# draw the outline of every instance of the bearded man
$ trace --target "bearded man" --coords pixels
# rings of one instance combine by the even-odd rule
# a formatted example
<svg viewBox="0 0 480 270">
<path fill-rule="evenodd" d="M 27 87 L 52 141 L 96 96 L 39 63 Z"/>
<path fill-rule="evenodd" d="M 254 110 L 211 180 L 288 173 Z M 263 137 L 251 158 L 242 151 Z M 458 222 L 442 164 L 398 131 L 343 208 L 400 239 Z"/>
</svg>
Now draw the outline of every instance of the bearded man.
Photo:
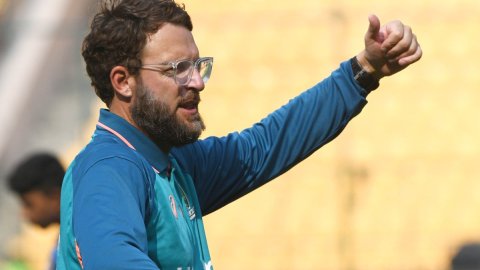
<svg viewBox="0 0 480 270">
<path fill-rule="evenodd" d="M 61 226 L 58 262 L 58 269 L 211 269 L 212 265 L 207 244 L 202 217 L 245 195 L 285 172 L 338 135 L 352 118 L 365 106 L 368 93 L 376 88 L 381 77 L 392 75 L 420 59 L 422 52 L 415 36 L 409 27 L 396 20 L 382 26 L 376 16 L 369 16 L 370 25 L 365 36 L 365 49 L 344 63 L 327 78 L 298 96 L 250 128 L 221 137 L 210 137 L 203 140 L 198 139 L 205 127 L 198 109 L 200 94 L 211 74 L 213 57 L 201 57 L 192 35 L 192 22 L 183 7 L 171 0 L 113 0 L 105 4 L 93 19 L 90 32 L 84 40 L 82 52 L 95 92 L 108 108 L 101 110 L 98 124 L 91 141 L 69 167 L 62 187 L 61 202 Z"/>
</svg>

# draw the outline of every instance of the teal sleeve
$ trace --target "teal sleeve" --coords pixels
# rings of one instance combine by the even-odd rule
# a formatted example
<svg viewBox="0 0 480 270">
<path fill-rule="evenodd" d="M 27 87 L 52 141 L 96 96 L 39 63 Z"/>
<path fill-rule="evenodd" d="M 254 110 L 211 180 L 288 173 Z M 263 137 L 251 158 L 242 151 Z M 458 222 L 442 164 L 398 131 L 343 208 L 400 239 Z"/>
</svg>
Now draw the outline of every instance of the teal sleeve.
<svg viewBox="0 0 480 270">
<path fill-rule="evenodd" d="M 367 102 L 365 98 L 367 93 L 357 85 L 353 78 L 350 62 L 345 62 L 326 79 L 304 92 L 251 127 L 240 132 L 235 132 L 220 138 L 212 137 L 187 146 L 175 149 L 172 153 L 184 169 L 193 179 L 203 214 L 207 214 L 218 209 L 232 201 L 255 189 L 283 173 L 312 154 L 316 150 L 338 136 L 350 120 L 360 112 Z"/>
<path fill-rule="evenodd" d="M 119 157 L 101 159 L 92 166 L 78 179 L 74 180 L 73 223 L 73 230 L 82 258 L 84 269 L 113 269 L 117 270 L 124 269 L 159 269 L 148 256 L 147 234 L 144 221 L 145 221 L 148 206 L 146 197 L 148 193 L 145 172 L 140 167 L 129 160 Z"/>
</svg>

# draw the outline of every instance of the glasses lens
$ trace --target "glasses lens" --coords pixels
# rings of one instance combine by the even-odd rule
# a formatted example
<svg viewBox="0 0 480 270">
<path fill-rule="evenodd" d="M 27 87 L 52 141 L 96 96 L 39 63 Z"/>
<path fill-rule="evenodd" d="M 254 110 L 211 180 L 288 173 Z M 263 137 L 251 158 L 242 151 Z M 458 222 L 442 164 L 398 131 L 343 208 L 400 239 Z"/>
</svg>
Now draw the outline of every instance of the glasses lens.
<svg viewBox="0 0 480 270">
<path fill-rule="evenodd" d="M 193 63 L 190 61 L 186 60 L 177 63 L 175 77 L 177 83 L 181 85 L 184 85 L 188 83 L 191 76 Z"/>
<path fill-rule="evenodd" d="M 205 59 L 201 61 L 200 61 L 198 65 L 198 70 L 201 77 L 204 83 L 205 83 L 209 80 L 212 70 L 212 68 L 213 64 L 212 59 Z"/>
<path fill-rule="evenodd" d="M 197 65 L 195 66 L 205 84 L 209 79 L 211 74 L 213 62 L 213 58 L 201 58 L 195 62 L 187 60 L 183 61 L 177 62 L 175 72 L 175 79 L 177 84 L 181 85 L 185 85 L 189 83 L 192 76 L 193 70 L 193 65 Z"/>
</svg>

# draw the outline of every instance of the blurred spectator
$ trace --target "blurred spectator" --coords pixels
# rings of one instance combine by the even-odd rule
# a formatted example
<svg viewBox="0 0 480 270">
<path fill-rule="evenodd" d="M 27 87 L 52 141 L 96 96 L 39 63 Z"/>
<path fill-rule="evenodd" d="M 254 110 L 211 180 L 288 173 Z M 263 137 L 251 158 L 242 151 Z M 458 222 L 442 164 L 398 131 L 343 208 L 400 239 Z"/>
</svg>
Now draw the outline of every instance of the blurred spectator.
<svg viewBox="0 0 480 270">
<path fill-rule="evenodd" d="M 463 245 L 462 245 L 452 259 L 451 266 L 451 270 L 480 270 L 480 243 L 468 243 Z"/>
<path fill-rule="evenodd" d="M 17 165 L 8 177 L 8 182 L 10 189 L 18 195 L 22 203 L 22 209 L 24 217 L 30 222 L 43 228 L 46 228 L 53 224 L 58 225 L 60 220 L 60 196 L 61 186 L 65 172 L 64 168 L 57 158 L 53 155 L 48 153 L 37 153 L 26 158 Z M 51 263 L 51 269 L 55 269 L 56 247 L 52 254 Z"/>
</svg>

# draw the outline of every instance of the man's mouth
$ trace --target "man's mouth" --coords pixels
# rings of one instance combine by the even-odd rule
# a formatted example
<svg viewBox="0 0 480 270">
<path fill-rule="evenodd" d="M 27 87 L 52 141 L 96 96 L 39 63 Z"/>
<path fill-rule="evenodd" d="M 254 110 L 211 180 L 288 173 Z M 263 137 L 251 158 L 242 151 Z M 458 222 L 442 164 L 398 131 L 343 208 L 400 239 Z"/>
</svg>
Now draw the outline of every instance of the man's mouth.
<svg viewBox="0 0 480 270">
<path fill-rule="evenodd" d="M 182 99 L 179 105 L 179 108 L 186 110 L 191 113 L 197 113 L 198 109 L 198 105 L 200 101 L 200 98 L 198 94 L 192 94 L 194 95 L 190 95 Z"/>
<path fill-rule="evenodd" d="M 182 102 L 179 107 L 185 109 L 190 110 L 197 109 L 198 105 L 198 102 L 191 100 L 192 101 Z"/>
</svg>

